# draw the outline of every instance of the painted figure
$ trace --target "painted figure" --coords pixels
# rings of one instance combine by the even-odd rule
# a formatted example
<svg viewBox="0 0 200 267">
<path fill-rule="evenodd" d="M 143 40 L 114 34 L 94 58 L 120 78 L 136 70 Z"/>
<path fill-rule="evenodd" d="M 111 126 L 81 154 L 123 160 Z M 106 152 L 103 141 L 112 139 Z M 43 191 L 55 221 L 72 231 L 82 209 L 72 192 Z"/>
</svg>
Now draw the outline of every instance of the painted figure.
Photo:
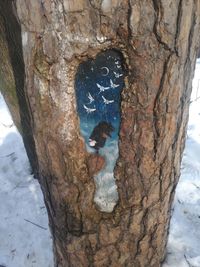
<svg viewBox="0 0 200 267">
<path fill-rule="evenodd" d="M 111 137 L 111 132 L 115 131 L 114 130 L 114 128 L 111 123 L 109 123 L 105 121 L 101 121 L 93 130 L 91 136 L 90 134 L 89 143 L 90 147 L 94 148 L 98 154 L 99 149 L 103 147 L 104 147 L 105 143 L 106 143 L 106 139 L 109 137 Z"/>
</svg>

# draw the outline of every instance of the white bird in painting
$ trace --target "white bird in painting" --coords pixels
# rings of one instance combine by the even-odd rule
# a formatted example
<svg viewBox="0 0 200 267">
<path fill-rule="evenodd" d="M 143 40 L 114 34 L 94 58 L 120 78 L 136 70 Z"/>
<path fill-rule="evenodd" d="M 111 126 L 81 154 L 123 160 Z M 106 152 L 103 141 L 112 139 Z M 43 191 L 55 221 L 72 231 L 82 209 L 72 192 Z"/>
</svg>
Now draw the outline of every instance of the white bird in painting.
<svg viewBox="0 0 200 267">
<path fill-rule="evenodd" d="M 114 84 L 112 80 L 110 78 L 110 84 L 111 88 L 115 89 L 116 88 L 120 86 L 119 84 Z"/>
<path fill-rule="evenodd" d="M 114 72 L 115 77 L 118 78 L 124 75 L 122 74 L 121 74 Z"/>
<path fill-rule="evenodd" d="M 102 98 L 104 102 L 104 104 L 107 104 L 105 105 L 110 104 L 114 102 L 114 100 L 107 100 L 103 95 Z"/>
<path fill-rule="evenodd" d="M 93 96 L 89 93 L 88 94 L 88 98 L 90 102 L 87 104 L 92 104 L 90 103 L 94 102 L 94 100 Z"/>
<path fill-rule="evenodd" d="M 92 113 L 93 112 L 97 110 L 94 108 L 88 108 L 87 106 L 83 105 L 84 108 L 88 114 Z"/>
<path fill-rule="evenodd" d="M 104 90 L 109 90 L 111 88 L 109 87 L 105 87 L 97 83 L 96 84 L 99 89 L 100 89 L 99 93 L 106 91 Z"/>
</svg>

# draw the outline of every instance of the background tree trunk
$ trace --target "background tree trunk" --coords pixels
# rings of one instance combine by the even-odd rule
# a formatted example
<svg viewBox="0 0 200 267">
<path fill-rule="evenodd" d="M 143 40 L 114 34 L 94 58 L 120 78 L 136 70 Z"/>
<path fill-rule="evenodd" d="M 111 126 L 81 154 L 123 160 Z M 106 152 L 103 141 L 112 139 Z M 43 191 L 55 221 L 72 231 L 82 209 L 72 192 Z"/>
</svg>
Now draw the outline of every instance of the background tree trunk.
<svg viewBox="0 0 200 267">
<path fill-rule="evenodd" d="M 4 1 L 0 1 L 0 57 L 1 61 L 0 66 L 0 89 L 3 95 L 11 113 L 14 122 L 22 136 L 29 160 L 32 168 L 32 172 L 37 176 L 38 170 L 37 158 L 36 154 L 34 141 L 32 131 L 31 120 L 30 118 L 31 114 L 28 107 L 28 101 L 25 96 L 24 89 L 24 81 L 25 77 L 23 56 L 22 52 L 21 35 L 21 29 L 16 16 L 16 9 L 14 1 L 6 1 L 2 0 Z"/>
<path fill-rule="evenodd" d="M 30 129 L 35 141 L 37 157 L 39 164 L 40 183 L 45 197 L 54 244 L 55 266 L 59 267 L 96 266 L 158 267 L 164 258 L 170 217 L 170 209 L 179 175 L 181 157 L 184 145 L 192 80 L 200 33 L 199 21 L 200 13 L 200 0 L 162 0 L 158 1 L 132 0 L 73 1 L 69 0 L 17 0 L 17 11 L 22 29 L 22 39 L 26 78 L 25 87 L 26 100 L 30 105 L 26 111 Z M 80 63 L 89 58 L 94 58 L 100 51 L 112 48 L 119 50 L 124 55 L 127 72 L 121 103 L 121 120 L 119 148 L 119 158 L 114 171 L 118 188 L 119 202 L 112 213 L 105 213 L 98 210 L 93 201 L 95 186 L 93 178 L 88 174 L 88 158 L 83 139 L 80 134 L 78 115 L 77 117 L 74 83 L 76 71 Z M 6 25 L 11 23 L 8 18 L 12 13 L 10 9 L 10 1 L 1 1 L 8 10 L 5 21 Z M 23 106 L 25 98 L 20 105 L 22 117 L 24 113 Z M 12 62 L 15 71 L 18 67 Z M 25 78 L 21 72 L 18 77 Z"/>
<path fill-rule="evenodd" d="M 4 17 L 0 16 L 0 57 L 1 61 L 0 68 L 0 87 L 1 93 L 2 93 L 12 115 L 13 120 L 16 126 L 21 133 L 21 126 L 20 119 L 18 102 L 16 93 L 15 82 L 12 67 L 10 60 L 9 52 L 6 39 L 4 23 L 3 18 Z"/>
</svg>

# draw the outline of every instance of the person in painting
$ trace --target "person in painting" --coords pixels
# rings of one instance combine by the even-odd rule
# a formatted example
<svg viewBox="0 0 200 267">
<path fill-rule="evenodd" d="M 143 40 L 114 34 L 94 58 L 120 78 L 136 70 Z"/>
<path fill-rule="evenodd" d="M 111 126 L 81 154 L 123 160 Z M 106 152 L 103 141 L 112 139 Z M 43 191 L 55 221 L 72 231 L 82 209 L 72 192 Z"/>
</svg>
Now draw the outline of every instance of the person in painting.
<svg viewBox="0 0 200 267">
<path fill-rule="evenodd" d="M 111 137 L 111 132 L 115 131 L 114 130 L 114 128 L 111 123 L 105 122 L 106 121 L 102 121 L 98 123 L 98 124 L 93 130 L 89 138 L 89 143 L 90 147 L 94 148 L 98 154 L 100 148 L 104 147 L 105 143 L 106 143 L 106 139 L 109 137 Z"/>
</svg>

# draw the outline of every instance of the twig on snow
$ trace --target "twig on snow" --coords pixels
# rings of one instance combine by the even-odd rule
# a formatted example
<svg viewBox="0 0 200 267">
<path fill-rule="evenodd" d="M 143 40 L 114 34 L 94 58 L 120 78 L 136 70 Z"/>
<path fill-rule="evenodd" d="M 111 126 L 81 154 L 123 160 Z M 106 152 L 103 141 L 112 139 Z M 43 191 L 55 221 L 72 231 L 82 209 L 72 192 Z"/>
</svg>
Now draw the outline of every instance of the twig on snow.
<svg viewBox="0 0 200 267">
<path fill-rule="evenodd" d="M 198 186 L 194 183 L 192 183 L 196 188 L 200 190 L 200 187 Z"/>
<path fill-rule="evenodd" d="M 185 261 L 186 261 L 189 267 L 196 267 L 192 265 L 189 261 L 186 255 L 184 254 Z"/>
<path fill-rule="evenodd" d="M 30 223 L 44 230 L 46 230 L 48 229 L 44 227 L 29 220 L 25 219 L 24 218 L 25 221 Z M 1 266 L 0 265 L 0 267 L 1 267 Z"/>
<path fill-rule="evenodd" d="M 11 192 L 18 188 L 27 188 L 28 185 L 23 185 L 22 182 L 18 182 L 20 183 L 17 183 L 15 187 L 11 190 Z M 22 185 L 21 186 L 21 184 L 22 184 Z"/>
<path fill-rule="evenodd" d="M 12 153 L 2 156 L 0 156 L 0 158 L 10 157 L 11 156 L 15 154 L 15 152 L 12 152 Z M 1 266 L 0 265 L 0 267 L 1 267 Z"/>
<path fill-rule="evenodd" d="M 9 125 L 3 124 L 5 123 L 0 122 L 4 127 L 9 128 L 13 127 L 14 124 L 13 123 Z M 1 266 L 0 265 L 0 267 L 1 267 Z"/>
</svg>

